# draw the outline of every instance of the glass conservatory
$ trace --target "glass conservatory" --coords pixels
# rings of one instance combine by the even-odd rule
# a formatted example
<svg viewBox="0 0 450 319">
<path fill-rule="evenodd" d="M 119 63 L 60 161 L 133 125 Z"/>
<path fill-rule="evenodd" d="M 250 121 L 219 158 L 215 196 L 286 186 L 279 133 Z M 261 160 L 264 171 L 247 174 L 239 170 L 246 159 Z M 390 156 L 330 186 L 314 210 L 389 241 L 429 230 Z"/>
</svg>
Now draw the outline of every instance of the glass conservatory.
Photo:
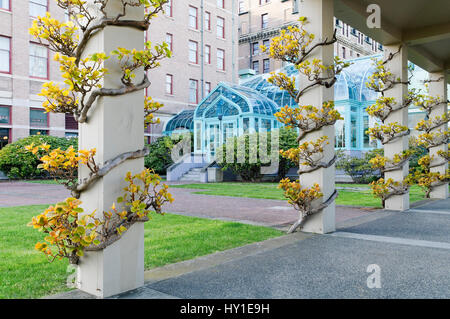
<svg viewBox="0 0 450 319">
<path fill-rule="evenodd" d="M 195 153 L 199 154 L 214 155 L 217 147 L 225 142 L 227 138 L 241 135 L 248 132 L 258 132 L 263 129 L 268 131 L 281 125 L 273 115 L 283 106 L 296 107 L 295 102 L 288 93 L 271 84 L 267 80 L 270 74 L 261 74 L 241 81 L 240 85 L 221 83 L 200 103 L 194 111 L 182 111 L 167 123 L 164 134 L 169 135 L 174 132 L 189 131 L 194 132 L 194 145 Z M 336 148 L 343 149 L 351 153 L 359 153 L 377 146 L 377 141 L 371 140 L 366 131 L 373 126 L 375 120 L 366 113 L 365 108 L 374 103 L 378 94 L 366 87 L 367 78 L 374 72 L 373 58 L 378 58 L 382 56 L 371 56 L 350 60 L 351 66 L 345 69 L 339 74 L 335 87 L 335 104 L 344 119 L 335 123 L 336 133 L 335 144 Z M 294 76 L 299 73 L 291 64 L 280 70 L 290 76 Z M 419 71 L 419 77 L 426 78 L 426 72 Z"/>
<path fill-rule="evenodd" d="M 275 102 L 254 90 L 243 86 L 221 83 L 197 106 L 194 115 L 194 147 L 195 153 L 200 153 L 213 156 L 219 146 L 225 142 L 227 138 L 238 136 L 248 133 L 258 132 L 262 129 L 269 131 L 273 128 L 277 127 L 278 122 L 274 116 L 279 107 Z"/>
</svg>

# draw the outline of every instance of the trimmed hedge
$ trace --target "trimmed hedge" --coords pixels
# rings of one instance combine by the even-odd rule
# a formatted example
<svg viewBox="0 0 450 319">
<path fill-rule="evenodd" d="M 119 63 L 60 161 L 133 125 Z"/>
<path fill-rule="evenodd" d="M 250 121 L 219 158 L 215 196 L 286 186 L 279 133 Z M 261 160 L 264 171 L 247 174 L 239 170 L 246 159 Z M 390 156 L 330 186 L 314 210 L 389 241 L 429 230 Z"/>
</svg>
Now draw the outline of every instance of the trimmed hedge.
<svg viewBox="0 0 450 319">
<path fill-rule="evenodd" d="M 13 143 L 7 145 L 2 149 L 0 151 L 0 171 L 2 171 L 11 179 L 31 179 L 48 177 L 48 175 L 37 167 L 40 163 L 37 156 L 26 150 L 24 147 L 31 144 L 38 145 L 45 143 L 51 145 L 51 149 L 55 149 L 59 148 L 65 151 L 69 146 L 73 146 L 76 150 L 78 147 L 78 142 L 77 138 L 72 138 L 70 139 L 58 137 L 42 135 L 34 135 L 19 140 Z"/>
</svg>

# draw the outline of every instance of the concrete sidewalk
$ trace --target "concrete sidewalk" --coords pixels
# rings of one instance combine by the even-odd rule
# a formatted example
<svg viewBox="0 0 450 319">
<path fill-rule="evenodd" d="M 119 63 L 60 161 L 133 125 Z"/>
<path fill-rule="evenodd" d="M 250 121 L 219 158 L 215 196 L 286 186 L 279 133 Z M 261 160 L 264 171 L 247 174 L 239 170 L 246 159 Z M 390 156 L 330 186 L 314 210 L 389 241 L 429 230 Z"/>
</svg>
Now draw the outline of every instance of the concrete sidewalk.
<svg viewBox="0 0 450 319">
<path fill-rule="evenodd" d="M 128 298 L 145 298 L 145 291 L 155 291 L 180 298 L 450 298 L 450 200 L 435 201 L 404 213 L 383 211 L 375 218 L 371 216 L 363 216 L 348 222 L 352 226 L 340 228 L 335 234 L 307 236 L 297 233 L 284 245 L 239 257 L 208 268 L 190 272 L 170 278 L 154 279 L 139 291 L 128 293 L 117 297 Z M 381 270 L 381 288 L 367 288 L 368 266 L 377 264 Z"/>
<path fill-rule="evenodd" d="M 374 215 L 366 215 L 345 221 L 337 232 L 327 235 L 317 235 L 297 233 L 191 260 L 151 270 L 146 273 L 147 284 L 143 288 L 113 297 L 117 298 L 200 298 L 204 299 L 227 298 L 441 298 L 450 298 L 450 199 L 441 201 L 433 201 L 403 213 L 382 211 Z M 369 265 L 378 265 L 380 270 L 381 288 L 368 288 L 367 283 L 368 278 L 372 273 L 368 272 Z M 89 298 L 90 296 L 78 291 L 73 291 L 56 297 L 61 298 Z"/>
</svg>

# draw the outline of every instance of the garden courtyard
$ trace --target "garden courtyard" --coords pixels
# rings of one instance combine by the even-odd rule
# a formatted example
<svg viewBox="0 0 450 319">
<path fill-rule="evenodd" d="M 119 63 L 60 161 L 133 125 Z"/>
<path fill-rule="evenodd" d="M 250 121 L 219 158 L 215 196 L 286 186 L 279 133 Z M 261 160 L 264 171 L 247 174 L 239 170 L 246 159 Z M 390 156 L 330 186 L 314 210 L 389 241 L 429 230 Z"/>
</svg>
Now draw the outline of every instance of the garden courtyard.
<svg viewBox="0 0 450 319">
<path fill-rule="evenodd" d="M 420 189 L 413 187 L 411 193 L 412 209 L 404 213 L 379 210 L 380 203 L 372 197 L 367 185 L 338 184 L 339 195 L 336 211 L 337 232 L 330 235 L 316 235 L 301 233 L 286 235 L 285 230 L 297 217 L 296 212 L 283 200 L 282 193 L 274 183 L 238 183 L 192 184 L 169 183 L 175 202 L 166 206 L 164 216 L 155 215 L 145 227 L 145 251 L 146 287 L 121 296 L 127 298 L 227 298 L 231 297 L 252 298 L 377 297 L 449 297 L 448 290 L 450 280 L 445 272 L 449 261 L 450 238 L 446 230 L 450 225 L 450 201 L 421 202 L 423 195 Z M 48 263 L 45 256 L 33 249 L 41 234 L 26 226 L 30 219 L 51 204 L 62 200 L 68 196 L 66 189 L 50 180 L 34 182 L 3 182 L 0 189 L 0 232 L 1 236 L 0 271 L 5 275 L 0 277 L 0 298 L 37 298 L 62 293 L 59 297 L 87 297 L 66 288 L 67 262 Z M 376 264 L 381 267 L 383 289 L 370 289 L 366 287 L 367 265 Z"/>
</svg>

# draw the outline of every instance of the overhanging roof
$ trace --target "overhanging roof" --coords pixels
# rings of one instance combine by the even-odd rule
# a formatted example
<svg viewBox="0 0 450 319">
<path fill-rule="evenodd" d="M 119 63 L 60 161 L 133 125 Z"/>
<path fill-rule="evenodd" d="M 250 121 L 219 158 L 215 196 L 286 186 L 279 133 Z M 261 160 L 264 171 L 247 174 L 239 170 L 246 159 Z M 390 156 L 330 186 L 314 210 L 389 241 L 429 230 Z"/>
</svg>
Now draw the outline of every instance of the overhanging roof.
<svg viewBox="0 0 450 319">
<path fill-rule="evenodd" d="M 334 0 L 335 16 L 384 45 L 403 43 L 408 47 L 408 59 L 428 72 L 436 72 L 444 70 L 450 75 L 450 0 Z M 378 4 L 381 9 L 381 29 L 372 29 L 367 26 L 367 18 L 370 14 L 366 8 L 371 4 Z"/>
</svg>

